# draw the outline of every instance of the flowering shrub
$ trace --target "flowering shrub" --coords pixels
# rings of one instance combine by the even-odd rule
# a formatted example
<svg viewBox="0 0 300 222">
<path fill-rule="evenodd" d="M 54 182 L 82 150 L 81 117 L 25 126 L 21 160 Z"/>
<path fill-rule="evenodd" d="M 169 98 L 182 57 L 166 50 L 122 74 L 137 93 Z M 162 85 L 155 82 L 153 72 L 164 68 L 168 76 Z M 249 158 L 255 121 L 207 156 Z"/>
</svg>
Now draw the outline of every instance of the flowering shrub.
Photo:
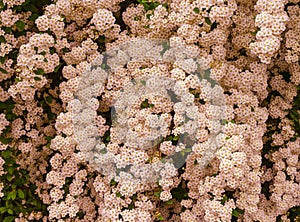
<svg viewBox="0 0 300 222">
<path fill-rule="evenodd" d="M 300 41 L 300 0 L 253 1 L 245 0 L 137 0 L 55 0 L 0 0 L 0 213 L 0 221 L 100 221 L 181 221 L 185 222 L 202 221 L 300 221 L 300 137 L 300 91 Z"/>
</svg>

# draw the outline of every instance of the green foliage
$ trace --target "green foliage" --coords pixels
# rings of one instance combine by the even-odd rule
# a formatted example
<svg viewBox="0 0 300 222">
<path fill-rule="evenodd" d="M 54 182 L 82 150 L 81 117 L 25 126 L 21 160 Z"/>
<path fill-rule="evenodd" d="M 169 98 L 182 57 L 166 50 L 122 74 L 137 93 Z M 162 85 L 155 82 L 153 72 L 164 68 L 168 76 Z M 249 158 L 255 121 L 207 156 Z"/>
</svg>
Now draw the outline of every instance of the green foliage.
<svg viewBox="0 0 300 222">
<path fill-rule="evenodd" d="M 237 218 L 240 216 L 238 215 L 244 214 L 244 210 L 238 209 L 240 208 L 236 208 L 232 210 L 232 216 Z"/>
<path fill-rule="evenodd" d="M 34 76 L 34 80 L 37 81 L 41 81 L 41 78 L 36 76 L 35 78 Z"/>
<path fill-rule="evenodd" d="M 185 182 L 181 182 L 178 187 L 172 189 L 171 192 L 173 199 L 175 199 L 180 202 L 181 201 L 188 198 L 189 189 L 184 185 L 182 184 Z"/>
<path fill-rule="evenodd" d="M 48 104 L 51 104 L 53 102 L 53 98 L 50 96 L 46 96 L 45 99 Z"/>
<path fill-rule="evenodd" d="M 195 13 L 199 14 L 200 13 L 200 9 L 197 7 L 196 6 L 193 10 Z"/>
<path fill-rule="evenodd" d="M 222 206 L 223 205 L 228 201 L 228 197 L 224 194 L 222 200 L 221 201 Z"/>
<path fill-rule="evenodd" d="M 146 11 L 155 9 L 156 7 L 160 5 L 160 3 L 158 2 L 148 2 L 148 0 L 138 0 L 138 2 L 144 6 L 144 8 Z"/>
<path fill-rule="evenodd" d="M 171 205 L 173 204 L 173 200 L 171 199 L 172 200 L 168 200 L 166 203 L 166 204 Z"/>
<path fill-rule="evenodd" d="M 23 80 L 18 77 L 13 80 L 16 82 L 23 82 L 21 81 Z"/>
<path fill-rule="evenodd" d="M 2 74 L 7 74 L 8 72 L 4 69 L 0 67 L 0 72 L 4 73 Z"/>
<path fill-rule="evenodd" d="M 0 9 L 1 11 L 4 7 L 4 5 L 3 0 L 1 0 L 0 3 Z"/>
<path fill-rule="evenodd" d="M 13 221 L 21 213 L 27 215 L 34 211 L 40 211 L 46 214 L 46 206 L 42 204 L 42 202 L 35 193 L 36 186 L 30 183 L 28 171 L 23 169 L 20 169 L 18 163 L 17 165 L 16 160 L 18 153 L 14 148 L 8 147 L 7 149 L 0 152 L 0 156 L 4 159 L 5 162 L 3 166 L 5 174 L 0 177 L 0 181 L 5 185 L 2 191 L 4 195 L 1 199 L 0 206 L 0 221 Z"/>
<path fill-rule="evenodd" d="M 211 20 L 207 17 L 205 17 L 205 21 L 208 25 L 212 25 L 212 24 Z"/>
<path fill-rule="evenodd" d="M 42 75 L 45 74 L 44 70 L 41 68 L 39 68 L 33 71 L 33 72 L 38 75 Z"/>
<path fill-rule="evenodd" d="M 4 36 L 0 36 L 0 43 L 6 43 L 6 38 L 5 40 Z"/>
<path fill-rule="evenodd" d="M 58 70 L 62 67 L 63 63 L 60 63 L 59 65 L 54 68 L 54 72 L 58 72 Z"/>
<path fill-rule="evenodd" d="M 292 208 L 288 211 L 288 218 L 292 220 L 290 221 L 299 221 L 300 213 L 300 206 L 296 206 Z M 296 219 L 297 217 L 298 219 L 298 220 Z"/>
<path fill-rule="evenodd" d="M 39 16 L 38 14 L 34 13 L 33 12 L 29 18 L 30 21 L 34 22 Z"/>
<path fill-rule="evenodd" d="M 154 106 L 154 104 L 150 104 L 148 100 L 149 99 L 145 99 L 141 104 L 141 109 L 149 108 L 153 108 Z"/>
<path fill-rule="evenodd" d="M 5 63 L 6 57 L 7 56 L 2 56 L 4 57 L 0 57 L 0 63 L 3 64 Z"/>
<path fill-rule="evenodd" d="M 157 218 L 159 221 L 163 221 L 164 219 L 162 215 L 160 213 L 157 217 Z"/>
<path fill-rule="evenodd" d="M 156 192 L 155 190 L 154 195 L 156 198 L 160 198 L 161 190 L 157 191 Z"/>
<path fill-rule="evenodd" d="M 20 20 L 18 20 L 15 24 L 18 30 L 19 31 L 23 31 L 25 27 L 25 22 L 24 22 Z"/>
<path fill-rule="evenodd" d="M 110 182 L 110 186 L 114 186 L 118 184 L 113 178 Z"/>
<path fill-rule="evenodd" d="M 5 115 L 7 120 L 11 122 L 17 118 L 17 117 L 13 112 L 14 106 L 14 102 L 10 99 L 8 99 L 8 100 L 4 102 L 0 102 L 0 113 L 4 113 Z M 1 135 L 4 136 L 4 138 L 7 132 L 5 130 L 4 133 Z M 6 139 L 8 139 L 7 136 Z M 6 142 L 5 144 L 7 144 Z"/>
</svg>

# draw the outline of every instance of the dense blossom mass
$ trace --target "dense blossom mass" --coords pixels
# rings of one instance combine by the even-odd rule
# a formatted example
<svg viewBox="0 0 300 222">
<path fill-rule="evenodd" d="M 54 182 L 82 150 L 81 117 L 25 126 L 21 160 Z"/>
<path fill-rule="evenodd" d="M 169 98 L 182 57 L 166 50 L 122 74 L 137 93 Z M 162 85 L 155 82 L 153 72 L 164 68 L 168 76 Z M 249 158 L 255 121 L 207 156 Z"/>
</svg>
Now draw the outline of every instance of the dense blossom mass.
<svg viewBox="0 0 300 222">
<path fill-rule="evenodd" d="M 149 222 L 153 221 L 212 222 L 249 221 L 273 222 L 278 221 L 291 222 L 300 220 L 300 57 L 300 0 L 54 0 L 0 0 L 0 221 L 8 222 L 43 221 Z"/>
</svg>

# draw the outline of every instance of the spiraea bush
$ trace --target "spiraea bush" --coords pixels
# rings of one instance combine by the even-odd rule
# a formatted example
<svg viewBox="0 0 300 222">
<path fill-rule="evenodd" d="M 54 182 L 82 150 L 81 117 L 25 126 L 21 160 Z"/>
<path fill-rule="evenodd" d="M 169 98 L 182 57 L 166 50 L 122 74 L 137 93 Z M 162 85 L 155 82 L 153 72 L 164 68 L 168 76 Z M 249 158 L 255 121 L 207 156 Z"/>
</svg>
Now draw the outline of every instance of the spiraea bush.
<svg viewBox="0 0 300 222">
<path fill-rule="evenodd" d="M 300 0 L 156 0 L 0 0 L 0 221 L 6 222 L 41 221 L 89 221 L 93 222 L 126 221 L 134 222 L 167 221 L 199 222 L 236 221 L 286 222 L 300 221 L 300 117 Z"/>
</svg>

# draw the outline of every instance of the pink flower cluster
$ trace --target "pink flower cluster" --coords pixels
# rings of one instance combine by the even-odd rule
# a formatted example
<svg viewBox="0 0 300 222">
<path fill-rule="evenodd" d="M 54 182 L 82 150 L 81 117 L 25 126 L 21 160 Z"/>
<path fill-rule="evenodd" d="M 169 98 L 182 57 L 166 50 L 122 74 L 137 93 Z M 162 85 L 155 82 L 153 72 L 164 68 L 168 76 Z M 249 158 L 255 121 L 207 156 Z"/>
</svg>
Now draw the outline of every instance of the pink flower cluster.
<svg viewBox="0 0 300 222">
<path fill-rule="evenodd" d="M 295 97 L 299 98 L 300 68 L 300 9 L 298 0 L 198 0 L 142 1 L 138 4 L 120 0 L 57 0 L 44 7 L 42 13 L 32 22 L 33 12 L 17 12 L 14 6 L 21 6 L 25 0 L 4 1 L 0 14 L 1 21 L 0 26 L 0 110 L 0 137 L 13 139 L 9 144 L 0 142 L 0 152 L 10 147 L 20 151 L 16 162 L 29 171 L 30 181 L 37 186 L 36 193 L 47 207 L 47 216 L 38 211 L 27 215 L 20 214 L 16 221 L 96 221 L 100 222 L 117 221 L 147 222 L 160 220 L 169 221 L 219 221 L 230 222 L 234 216 L 239 221 L 254 221 L 273 222 L 277 220 L 290 221 L 289 209 L 300 206 L 300 139 L 297 130 L 300 113 L 295 107 Z M 178 101 L 173 102 L 162 94 L 170 91 L 171 83 L 155 79 L 134 84 L 132 80 L 152 76 L 164 77 L 174 81 L 174 92 Z M 155 183 L 138 183 L 132 175 L 141 178 L 151 177 L 152 172 L 138 167 L 145 163 L 153 165 L 153 169 L 161 178 Z M 164 157 L 176 154 L 186 157 L 184 165 L 177 168 Z M 193 144 L 177 146 L 174 141 L 187 133 L 195 136 Z M 147 43 L 149 39 L 167 39 L 169 44 L 153 47 Z M 143 38 L 143 43 L 123 50 L 112 50 L 127 44 Z M 124 168 L 133 165 L 131 174 L 125 171 L 115 172 L 111 160 L 117 160 L 117 168 Z M 147 89 L 147 97 L 137 94 L 144 84 Z M 114 105 L 118 122 L 108 115 Z M 4 175 L 4 158 L 0 157 L 0 175 Z M 96 135 L 106 143 L 98 144 L 92 135 Z M 181 53 L 167 49 L 173 47 L 184 49 Z M 0 199 L 5 195 L 1 192 L 5 185 L 0 182 Z M 226 117 L 216 123 L 211 120 L 217 117 Z M 223 106 L 212 106 L 211 100 Z M 202 71 L 196 75 L 199 63 Z M 211 135 L 215 133 L 215 137 L 212 144 Z M 11 101 L 15 104 L 10 112 Z M 19 30 L 24 22 L 23 32 Z M 214 92 L 211 85 L 217 85 Z"/>
</svg>

